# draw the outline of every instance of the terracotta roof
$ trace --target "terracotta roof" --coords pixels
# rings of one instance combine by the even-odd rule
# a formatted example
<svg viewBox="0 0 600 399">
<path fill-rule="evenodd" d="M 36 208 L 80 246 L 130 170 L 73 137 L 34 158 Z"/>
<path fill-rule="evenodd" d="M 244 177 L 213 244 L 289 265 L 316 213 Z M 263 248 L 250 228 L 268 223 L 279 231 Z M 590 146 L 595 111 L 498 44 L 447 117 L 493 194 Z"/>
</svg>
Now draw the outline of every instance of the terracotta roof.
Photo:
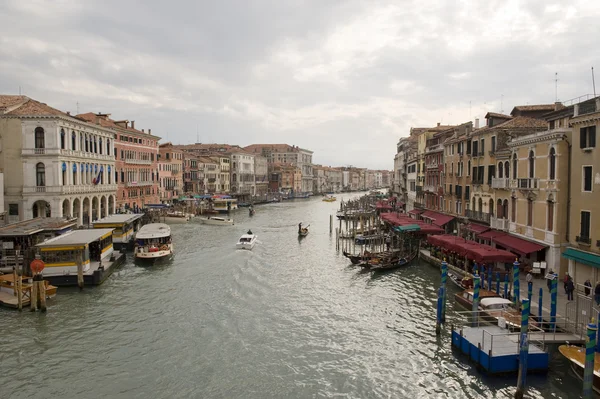
<svg viewBox="0 0 600 399">
<path fill-rule="evenodd" d="M 44 103 L 39 102 L 25 96 L 5 96 L 8 97 L 13 97 L 5 100 L 8 103 L 12 103 L 13 107 L 24 100 L 23 104 L 8 112 L 4 115 L 19 116 L 56 116 L 73 117 L 67 113 L 51 107 Z M 15 97 L 21 97 L 18 101 Z"/>
<path fill-rule="evenodd" d="M 485 133 L 491 130 L 502 129 L 547 129 L 547 121 L 528 117 L 518 116 L 499 124 L 492 127 L 488 127 L 486 126 L 479 129 L 473 131 L 473 135 L 477 135 Z"/>
<path fill-rule="evenodd" d="M 527 111 L 553 111 L 555 108 L 555 104 L 539 104 L 535 105 L 525 105 L 516 106 L 512 109 L 514 110 Z"/>
<path fill-rule="evenodd" d="M 253 144 L 248 146 L 244 147 L 245 150 L 254 153 L 260 153 L 266 150 L 267 151 L 279 153 L 288 152 L 298 152 L 300 148 L 286 144 Z"/>
<path fill-rule="evenodd" d="M 495 118 L 510 119 L 514 118 L 510 115 L 507 115 L 499 113 L 489 112 L 485 115 L 485 117 L 486 119 L 490 117 Z"/>
<path fill-rule="evenodd" d="M 110 119 L 107 114 L 96 114 L 92 112 L 81 114 L 76 115 L 77 118 L 81 119 L 93 124 L 99 124 L 101 126 L 113 129 L 117 129 L 121 131 L 125 131 L 129 133 L 153 137 L 160 140 L 160 137 L 152 135 L 147 132 L 143 132 L 130 126 L 126 128 L 118 125 L 115 120 Z"/>
<path fill-rule="evenodd" d="M 24 102 L 28 100 L 28 97 L 20 95 L 0 95 L 0 110 L 4 108 L 6 108 L 14 106 Z"/>
</svg>

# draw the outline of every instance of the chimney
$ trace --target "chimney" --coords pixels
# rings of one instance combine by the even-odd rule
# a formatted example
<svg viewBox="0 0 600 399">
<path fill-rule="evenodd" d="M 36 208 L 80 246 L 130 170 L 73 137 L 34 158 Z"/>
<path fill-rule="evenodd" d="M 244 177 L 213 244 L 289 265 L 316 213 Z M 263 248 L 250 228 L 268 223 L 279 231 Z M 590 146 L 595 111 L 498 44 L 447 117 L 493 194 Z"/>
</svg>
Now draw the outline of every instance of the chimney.
<svg viewBox="0 0 600 399">
<path fill-rule="evenodd" d="M 70 111 L 65 112 L 68 114 L 66 115 L 69 115 L 70 117 L 70 114 L 71 116 Z"/>
<path fill-rule="evenodd" d="M 135 129 L 135 122 L 133 119 L 131 122 L 131 128 L 134 129 Z"/>
<path fill-rule="evenodd" d="M 145 133 L 144 129 L 140 130 L 143 132 L 141 133 Z"/>
<path fill-rule="evenodd" d="M 439 127 L 441 123 L 439 121 L 437 124 L 437 127 Z"/>
<path fill-rule="evenodd" d="M 555 105 L 554 110 L 556 111 L 562 108 L 562 106 L 561 102 L 555 102 Z"/>
<path fill-rule="evenodd" d="M 151 129 L 148 129 L 148 134 L 152 135 L 151 134 Z"/>
<path fill-rule="evenodd" d="M 475 129 L 479 129 L 479 118 L 475 118 Z"/>
</svg>

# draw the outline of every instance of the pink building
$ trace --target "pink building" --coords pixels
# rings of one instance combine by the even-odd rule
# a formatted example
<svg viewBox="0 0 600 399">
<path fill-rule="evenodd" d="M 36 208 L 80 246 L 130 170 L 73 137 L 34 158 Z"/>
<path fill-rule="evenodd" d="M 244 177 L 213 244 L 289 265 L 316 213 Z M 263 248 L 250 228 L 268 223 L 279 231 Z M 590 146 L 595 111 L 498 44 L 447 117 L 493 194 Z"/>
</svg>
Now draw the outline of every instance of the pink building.
<svg viewBox="0 0 600 399">
<path fill-rule="evenodd" d="M 171 201 L 184 193 L 183 189 L 183 176 L 184 154 L 182 150 L 174 147 L 171 142 L 159 145 L 158 175 L 159 177 L 160 201 L 164 203 Z"/>
<path fill-rule="evenodd" d="M 77 116 L 83 119 L 112 129 L 115 133 L 114 147 L 115 165 L 115 180 L 117 184 L 117 196 L 116 201 L 117 209 L 142 208 L 147 204 L 154 204 L 159 203 L 158 153 L 160 137 L 151 135 L 151 128 L 147 131 L 135 129 L 135 121 L 122 120 L 116 121 L 110 119 L 110 114 L 103 114 L 86 113 Z"/>
</svg>

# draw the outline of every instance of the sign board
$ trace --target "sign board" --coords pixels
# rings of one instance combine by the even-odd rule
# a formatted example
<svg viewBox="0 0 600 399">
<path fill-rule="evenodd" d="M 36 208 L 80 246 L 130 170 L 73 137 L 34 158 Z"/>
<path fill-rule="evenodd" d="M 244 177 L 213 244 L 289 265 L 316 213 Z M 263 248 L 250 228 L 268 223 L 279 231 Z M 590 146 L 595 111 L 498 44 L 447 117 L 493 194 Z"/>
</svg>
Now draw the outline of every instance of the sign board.
<svg viewBox="0 0 600 399">
<path fill-rule="evenodd" d="M 545 278 L 549 280 L 553 280 L 557 278 L 557 275 L 549 273 L 545 275 Z"/>
<path fill-rule="evenodd" d="M 3 249 L 7 249 L 11 250 L 14 249 L 14 244 L 11 240 L 10 242 L 4 242 L 2 243 L 2 247 Z"/>
</svg>

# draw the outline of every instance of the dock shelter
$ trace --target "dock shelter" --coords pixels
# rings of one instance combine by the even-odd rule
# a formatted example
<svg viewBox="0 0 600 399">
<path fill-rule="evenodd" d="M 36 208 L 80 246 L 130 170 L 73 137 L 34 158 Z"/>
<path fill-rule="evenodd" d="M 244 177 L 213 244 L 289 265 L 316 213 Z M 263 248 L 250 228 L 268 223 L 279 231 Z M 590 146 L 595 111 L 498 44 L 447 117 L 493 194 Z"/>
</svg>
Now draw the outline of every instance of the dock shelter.
<svg viewBox="0 0 600 399">
<path fill-rule="evenodd" d="M 45 263 L 44 278 L 49 280 L 54 285 L 77 285 L 77 278 L 80 267 L 86 285 L 97 285 L 102 283 L 112 272 L 115 266 L 124 260 L 124 253 L 113 258 L 113 244 L 112 239 L 113 229 L 103 229 L 99 228 L 73 231 L 46 241 L 36 246 L 42 259 Z"/>
<path fill-rule="evenodd" d="M 440 247 L 446 250 L 467 258 L 478 263 L 493 263 L 497 262 L 506 263 L 512 263 L 515 259 L 515 255 L 511 252 L 499 249 L 483 244 L 478 243 L 474 241 L 466 240 L 462 237 L 451 235 L 437 235 L 428 237 L 428 243 L 432 245 Z"/>
<path fill-rule="evenodd" d="M 395 231 L 402 232 L 409 232 L 423 234 L 443 234 L 444 230 L 440 227 L 425 222 L 421 220 L 417 220 L 410 217 L 407 214 L 390 212 L 388 213 L 381 214 L 381 219 L 386 223 L 393 227 Z"/>
<path fill-rule="evenodd" d="M 144 214 L 114 214 L 93 222 L 93 229 L 106 229 L 108 228 L 113 229 L 113 245 L 115 249 L 119 249 L 126 248 L 133 245 L 133 239 L 135 234 L 141 227 L 141 220 Z"/>
</svg>

